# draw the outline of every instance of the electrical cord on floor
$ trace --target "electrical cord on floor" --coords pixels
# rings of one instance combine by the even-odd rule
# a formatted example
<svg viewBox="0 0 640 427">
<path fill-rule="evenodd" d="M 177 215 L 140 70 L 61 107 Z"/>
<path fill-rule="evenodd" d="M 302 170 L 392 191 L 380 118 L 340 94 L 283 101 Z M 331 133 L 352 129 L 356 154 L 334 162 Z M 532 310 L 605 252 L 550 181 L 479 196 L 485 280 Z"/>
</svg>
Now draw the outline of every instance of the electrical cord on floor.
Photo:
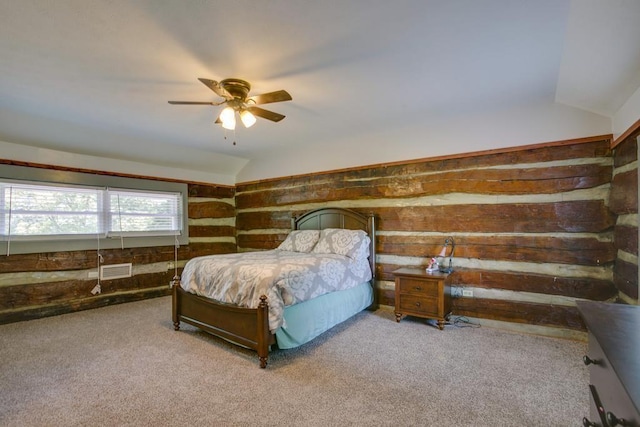
<svg viewBox="0 0 640 427">
<path fill-rule="evenodd" d="M 479 328 L 481 325 L 478 323 L 474 323 L 470 321 L 467 317 L 463 316 L 450 316 L 447 321 L 446 324 L 461 328 L 468 327 Z"/>
</svg>

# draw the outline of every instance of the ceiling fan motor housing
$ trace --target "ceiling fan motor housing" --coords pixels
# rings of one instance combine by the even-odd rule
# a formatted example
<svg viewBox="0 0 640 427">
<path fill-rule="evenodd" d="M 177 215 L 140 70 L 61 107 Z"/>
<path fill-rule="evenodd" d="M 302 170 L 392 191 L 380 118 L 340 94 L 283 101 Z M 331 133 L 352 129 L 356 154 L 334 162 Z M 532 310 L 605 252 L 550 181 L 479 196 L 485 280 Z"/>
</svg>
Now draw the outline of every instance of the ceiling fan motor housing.
<svg viewBox="0 0 640 427">
<path fill-rule="evenodd" d="M 243 102 L 245 101 L 251 88 L 250 84 L 246 81 L 240 79 L 231 78 L 220 81 L 220 85 L 236 99 L 238 99 Z"/>
</svg>

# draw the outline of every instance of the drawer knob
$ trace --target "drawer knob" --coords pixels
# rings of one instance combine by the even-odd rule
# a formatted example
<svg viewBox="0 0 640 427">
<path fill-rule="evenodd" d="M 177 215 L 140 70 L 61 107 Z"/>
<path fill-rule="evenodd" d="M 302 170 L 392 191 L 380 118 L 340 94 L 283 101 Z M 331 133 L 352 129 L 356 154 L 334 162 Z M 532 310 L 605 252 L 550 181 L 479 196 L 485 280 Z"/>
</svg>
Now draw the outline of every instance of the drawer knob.
<svg viewBox="0 0 640 427">
<path fill-rule="evenodd" d="M 420 307 L 421 305 L 421 303 L 419 302 L 417 302 L 415 303 L 416 307 Z"/>
<path fill-rule="evenodd" d="M 589 364 L 597 365 L 600 363 L 596 360 L 590 358 L 586 355 L 584 356 L 583 357 L 583 361 L 585 365 L 591 365 Z"/>
<path fill-rule="evenodd" d="M 595 423 L 590 421 L 588 418 L 584 417 L 582 421 L 582 425 L 585 427 L 598 427 L 598 424 Z"/>
<path fill-rule="evenodd" d="M 625 420 L 621 418 L 617 418 L 612 412 L 607 412 L 606 415 L 606 420 L 609 426 L 612 427 L 620 425 L 621 426 L 626 426 L 627 424 Z"/>
<path fill-rule="evenodd" d="M 417 286 L 413 288 L 417 291 L 422 291 L 422 287 L 418 286 Z"/>
</svg>

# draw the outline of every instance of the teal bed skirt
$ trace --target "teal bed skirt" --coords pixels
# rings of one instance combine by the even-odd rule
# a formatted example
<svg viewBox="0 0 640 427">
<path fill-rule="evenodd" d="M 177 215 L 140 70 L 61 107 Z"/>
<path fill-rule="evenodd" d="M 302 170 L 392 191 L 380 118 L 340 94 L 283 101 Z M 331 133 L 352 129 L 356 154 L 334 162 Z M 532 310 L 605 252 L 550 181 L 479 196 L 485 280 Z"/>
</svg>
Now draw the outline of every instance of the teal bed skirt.
<svg viewBox="0 0 640 427">
<path fill-rule="evenodd" d="M 294 348 L 308 342 L 319 335 L 370 306 L 373 302 L 373 295 L 372 286 L 366 282 L 353 288 L 326 294 L 308 301 L 284 308 L 284 316 L 286 327 L 278 328 L 275 333 L 278 347 L 282 349 Z"/>
</svg>

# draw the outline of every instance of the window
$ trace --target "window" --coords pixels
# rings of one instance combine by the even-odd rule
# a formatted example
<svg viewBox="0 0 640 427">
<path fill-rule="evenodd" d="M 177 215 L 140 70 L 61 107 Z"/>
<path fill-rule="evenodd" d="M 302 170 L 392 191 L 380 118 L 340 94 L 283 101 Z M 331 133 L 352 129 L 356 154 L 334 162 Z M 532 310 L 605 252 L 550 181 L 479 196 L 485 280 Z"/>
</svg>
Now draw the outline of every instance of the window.
<svg viewBox="0 0 640 427">
<path fill-rule="evenodd" d="M 0 241 L 7 242 L 0 245 L 0 254 L 26 253 L 124 247 L 159 246 L 188 243 L 188 229 L 186 216 L 187 196 L 187 184 L 70 172 L 58 173 L 21 167 L 0 165 Z M 42 178 L 62 178 L 60 182 L 45 182 Z M 9 178 L 7 171 L 13 172 Z"/>
<path fill-rule="evenodd" d="M 171 193 L 148 192 L 125 190 L 107 190 L 108 218 L 107 223 L 108 235 L 174 235 L 180 233 L 182 226 L 182 204 L 181 193 Z"/>
<path fill-rule="evenodd" d="M 99 233 L 99 220 L 100 190 L 94 189 L 23 184 L 0 181 L 0 237 L 4 240 L 17 239 L 26 239 L 45 240 L 57 237 L 82 236 Z"/>
<path fill-rule="evenodd" d="M 180 234 L 182 227 L 182 198 L 180 193 L 105 189 L 74 186 L 66 186 L 19 183 L 7 181 L 0 181 L 0 235 L 5 240 L 18 240 L 22 239 L 41 240 L 63 239 L 101 235 L 109 237 L 120 236 L 156 236 Z"/>
</svg>

